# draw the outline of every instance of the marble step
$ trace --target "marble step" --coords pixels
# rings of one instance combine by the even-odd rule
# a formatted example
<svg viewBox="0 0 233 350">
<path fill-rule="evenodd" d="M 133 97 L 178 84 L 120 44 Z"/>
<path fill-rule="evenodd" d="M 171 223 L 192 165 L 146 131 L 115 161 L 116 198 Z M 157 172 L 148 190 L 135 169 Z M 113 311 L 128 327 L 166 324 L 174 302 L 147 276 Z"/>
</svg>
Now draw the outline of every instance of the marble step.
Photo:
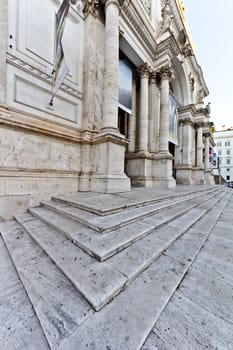
<svg viewBox="0 0 233 350">
<path fill-rule="evenodd" d="M 106 194 L 89 192 L 81 193 L 81 192 L 64 195 L 58 195 L 51 197 L 56 201 L 91 212 L 101 216 L 105 216 L 125 210 L 156 203 L 165 200 L 180 197 L 202 192 L 219 190 L 219 186 L 192 186 L 178 186 L 172 190 L 159 190 L 156 188 L 134 188 L 134 191 L 112 194 Z"/>
<path fill-rule="evenodd" d="M 178 239 L 188 230 L 194 225 L 197 224 L 200 219 L 204 218 L 207 213 L 216 205 L 218 205 L 221 200 L 225 201 L 225 195 L 219 195 L 204 202 L 193 208 L 183 215 L 158 229 L 154 230 L 148 235 L 130 246 L 108 260 L 111 265 L 119 271 L 120 271 L 131 281 L 135 278 L 167 249 L 171 245 Z"/>
<path fill-rule="evenodd" d="M 94 311 L 73 285 L 56 266 L 44 252 L 26 232 L 22 228 L 16 221 L 12 221 L 5 224 L 1 231 L 3 238 L 19 276 L 25 288 L 45 334 L 51 349 L 58 349 L 64 339 L 69 337 Z"/>
<path fill-rule="evenodd" d="M 90 348 L 97 350 L 108 349 L 118 349 L 137 350 L 141 349 L 144 343 L 154 326 L 159 317 L 191 266 L 201 248 L 208 237 L 219 216 L 224 209 L 231 194 L 226 194 L 221 200 L 218 205 L 214 207 L 189 230 L 155 261 L 126 289 L 108 305 L 97 313 L 86 322 L 64 342 L 60 350 L 76 350 L 78 345 L 79 350 Z M 156 349 L 156 347 L 151 347 L 151 349 Z M 143 349 L 147 350 L 146 345 Z"/>
<path fill-rule="evenodd" d="M 31 303 L 13 265 L 5 244 L 0 235 L 0 314 L 0 348 L 3 350 L 36 350 L 41 349 L 45 350 L 49 349 L 49 346 L 34 311 Z M 1 223 L 0 226 L 0 232 L 4 231 L 5 224 Z"/>
<path fill-rule="evenodd" d="M 95 213 L 85 210 L 81 209 L 63 201 L 61 202 L 53 200 L 46 201 L 40 202 L 43 206 L 50 209 L 62 214 L 87 226 L 101 233 L 106 233 L 129 224 L 147 216 L 149 216 L 164 209 L 173 207 L 174 205 L 185 202 L 189 200 L 194 199 L 198 197 L 203 197 L 211 193 L 217 193 L 223 189 L 214 187 L 213 188 L 200 192 L 177 196 L 176 198 L 171 197 L 163 200 L 158 200 L 154 203 L 142 203 L 136 207 L 126 207 L 119 212 L 107 215 L 108 216 L 101 216 Z"/>
<path fill-rule="evenodd" d="M 149 234 L 152 230 L 168 223 L 189 210 L 203 202 L 203 200 L 214 196 L 221 195 L 219 191 L 218 193 L 205 194 L 203 199 L 203 196 L 190 199 L 175 205 L 171 208 L 166 209 L 148 217 L 142 218 L 137 222 L 130 223 L 129 225 L 122 227 L 104 235 L 95 234 L 96 232 L 73 220 L 43 207 L 35 208 L 30 209 L 30 213 L 61 233 L 90 255 L 95 257 L 100 261 L 104 261 L 127 247 L 134 242 Z"/>
<path fill-rule="evenodd" d="M 110 259 L 106 262 L 99 262 L 94 258 L 83 252 L 83 250 L 74 245 L 71 241 L 65 238 L 55 230 L 29 214 L 16 215 L 17 220 L 39 245 L 50 257 L 95 309 L 98 311 L 110 301 L 119 293 L 137 276 L 147 267 L 172 243 L 213 206 L 220 198 L 220 193 L 218 196 L 200 204 L 196 209 L 191 209 L 191 214 L 188 212 L 181 217 L 176 219 L 173 226 L 167 225 L 160 229 L 154 231 L 148 236 L 133 244 L 128 248 Z"/>
<path fill-rule="evenodd" d="M 105 262 L 100 263 L 95 258 L 91 257 L 78 247 L 55 230 L 34 217 L 30 213 L 16 215 L 16 219 L 21 225 L 54 262 L 92 306 L 96 310 L 98 310 L 111 300 L 111 299 L 123 289 L 128 279 L 120 272 Z"/>
</svg>

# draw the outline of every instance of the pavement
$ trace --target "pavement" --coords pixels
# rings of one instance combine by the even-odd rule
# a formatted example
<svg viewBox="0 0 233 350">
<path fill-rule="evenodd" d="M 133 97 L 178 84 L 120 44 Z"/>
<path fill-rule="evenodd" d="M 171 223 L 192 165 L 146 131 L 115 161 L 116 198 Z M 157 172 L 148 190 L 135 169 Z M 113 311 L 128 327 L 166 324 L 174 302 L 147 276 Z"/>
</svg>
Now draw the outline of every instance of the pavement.
<svg viewBox="0 0 233 350">
<path fill-rule="evenodd" d="M 54 197 L 37 208 L 31 208 L 29 212 L 16 215 L 16 219 L 0 224 L 0 348 L 6 350 L 44 349 L 75 350 L 91 349 L 96 350 L 197 350 L 204 349 L 233 350 L 233 190 L 222 186 L 178 186 L 171 190 L 145 189 L 137 188 L 128 193 L 114 194 L 79 193 Z"/>
</svg>

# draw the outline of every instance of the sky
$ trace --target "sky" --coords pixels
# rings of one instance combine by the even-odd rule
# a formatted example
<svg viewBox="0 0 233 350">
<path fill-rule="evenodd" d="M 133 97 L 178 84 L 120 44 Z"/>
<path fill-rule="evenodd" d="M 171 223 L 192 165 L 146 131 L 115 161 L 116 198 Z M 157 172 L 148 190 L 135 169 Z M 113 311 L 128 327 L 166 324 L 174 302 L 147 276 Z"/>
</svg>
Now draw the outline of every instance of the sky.
<svg viewBox="0 0 233 350">
<path fill-rule="evenodd" d="M 217 127 L 217 130 L 221 130 L 223 125 L 229 127 L 233 126 L 233 0 L 183 0 L 186 9 L 185 13 L 196 49 L 196 54 L 197 60 L 202 69 L 210 94 L 204 99 L 205 103 L 211 102 L 211 119 Z"/>
</svg>

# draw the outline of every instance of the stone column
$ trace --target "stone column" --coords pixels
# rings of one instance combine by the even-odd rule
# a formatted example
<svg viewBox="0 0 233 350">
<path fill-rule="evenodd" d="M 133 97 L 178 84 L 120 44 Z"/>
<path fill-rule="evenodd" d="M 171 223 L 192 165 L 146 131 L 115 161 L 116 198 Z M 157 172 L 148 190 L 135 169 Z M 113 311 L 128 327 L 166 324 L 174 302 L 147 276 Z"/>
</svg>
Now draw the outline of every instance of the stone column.
<svg viewBox="0 0 233 350">
<path fill-rule="evenodd" d="M 140 79 L 141 83 L 140 88 L 140 100 L 139 121 L 139 151 L 148 151 L 148 126 L 149 120 L 148 122 L 149 104 L 149 68 L 147 64 L 147 62 L 140 67 L 138 71 L 140 75 Z"/>
<path fill-rule="evenodd" d="M 169 138 L 169 82 L 172 76 L 172 72 L 170 68 L 168 67 L 163 67 L 160 71 L 159 73 L 161 77 L 161 91 L 160 104 L 161 104 L 160 111 L 160 135 L 159 148 L 159 152 L 165 153 L 169 154 L 169 144 L 168 146 Z"/>
<path fill-rule="evenodd" d="M 205 147 L 205 171 L 208 171 L 209 169 L 209 151 L 210 143 L 209 139 L 210 135 L 208 134 L 206 134 Z"/>
<path fill-rule="evenodd" d="M 132 92 L 132 114 L 133 115 L 129 116 L 129 135 L 128 135 L 130 143 L 129 143 L 128 147 L 128 151 L 132 153 L 135 152 L 136 133 L 136 80 L 134 77 L 133 81 Z"/>
<path fill-rule="evenodd" d="M 156 83 L 157 79 L 157 76 L 156 72 L 152 72 L 150 82 L 150 101 L 149 122 L 149 151 L 153 153 L 157 151 L 158 149 L 158 144 L 159 124 L 159 99 L 160 101 L 159 94 L 160 96 L 159 90 Z"/>
<path fill-rule="evenodd" d="M 4 0 L 0 0 L 0 105 L 6 103 L 6 59 L 7 43 L 8 37 L 7 39 L 8 23 L 8 1 Z"/>
<path fill-rule="evenodd" d="M 103 105 L 103 120 L 102 129 L 118 129 L 118 92 L 119 70 L 119 6 L 122 2 L 122 0 L 106 0 L 105 5 L 105 51 L 104 74 L 104 87 L 103 94 L 104 98 Z"/>
<path fill-rule="evenodd" d="M 200 124 L 197 124 L 197 167 L 202 168 L 203 168 L 203 126 L 200 122 Z"/>
</svg>

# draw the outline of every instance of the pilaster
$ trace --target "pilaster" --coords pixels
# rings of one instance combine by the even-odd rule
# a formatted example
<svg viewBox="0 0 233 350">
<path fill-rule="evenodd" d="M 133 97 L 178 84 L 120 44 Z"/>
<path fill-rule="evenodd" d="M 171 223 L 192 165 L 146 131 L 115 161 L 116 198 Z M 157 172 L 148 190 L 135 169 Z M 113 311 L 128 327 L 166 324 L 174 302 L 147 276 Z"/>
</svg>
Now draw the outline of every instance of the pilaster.
<svg viewBox="0 0 233 350">
<path fill-rule="evenodd" d="M 5 105 L 6 101 L 6 54 L 7 50 L 8 30 L 8 1 L 4 0 L 0 0 L 0 104 Z"/>
</svg>

